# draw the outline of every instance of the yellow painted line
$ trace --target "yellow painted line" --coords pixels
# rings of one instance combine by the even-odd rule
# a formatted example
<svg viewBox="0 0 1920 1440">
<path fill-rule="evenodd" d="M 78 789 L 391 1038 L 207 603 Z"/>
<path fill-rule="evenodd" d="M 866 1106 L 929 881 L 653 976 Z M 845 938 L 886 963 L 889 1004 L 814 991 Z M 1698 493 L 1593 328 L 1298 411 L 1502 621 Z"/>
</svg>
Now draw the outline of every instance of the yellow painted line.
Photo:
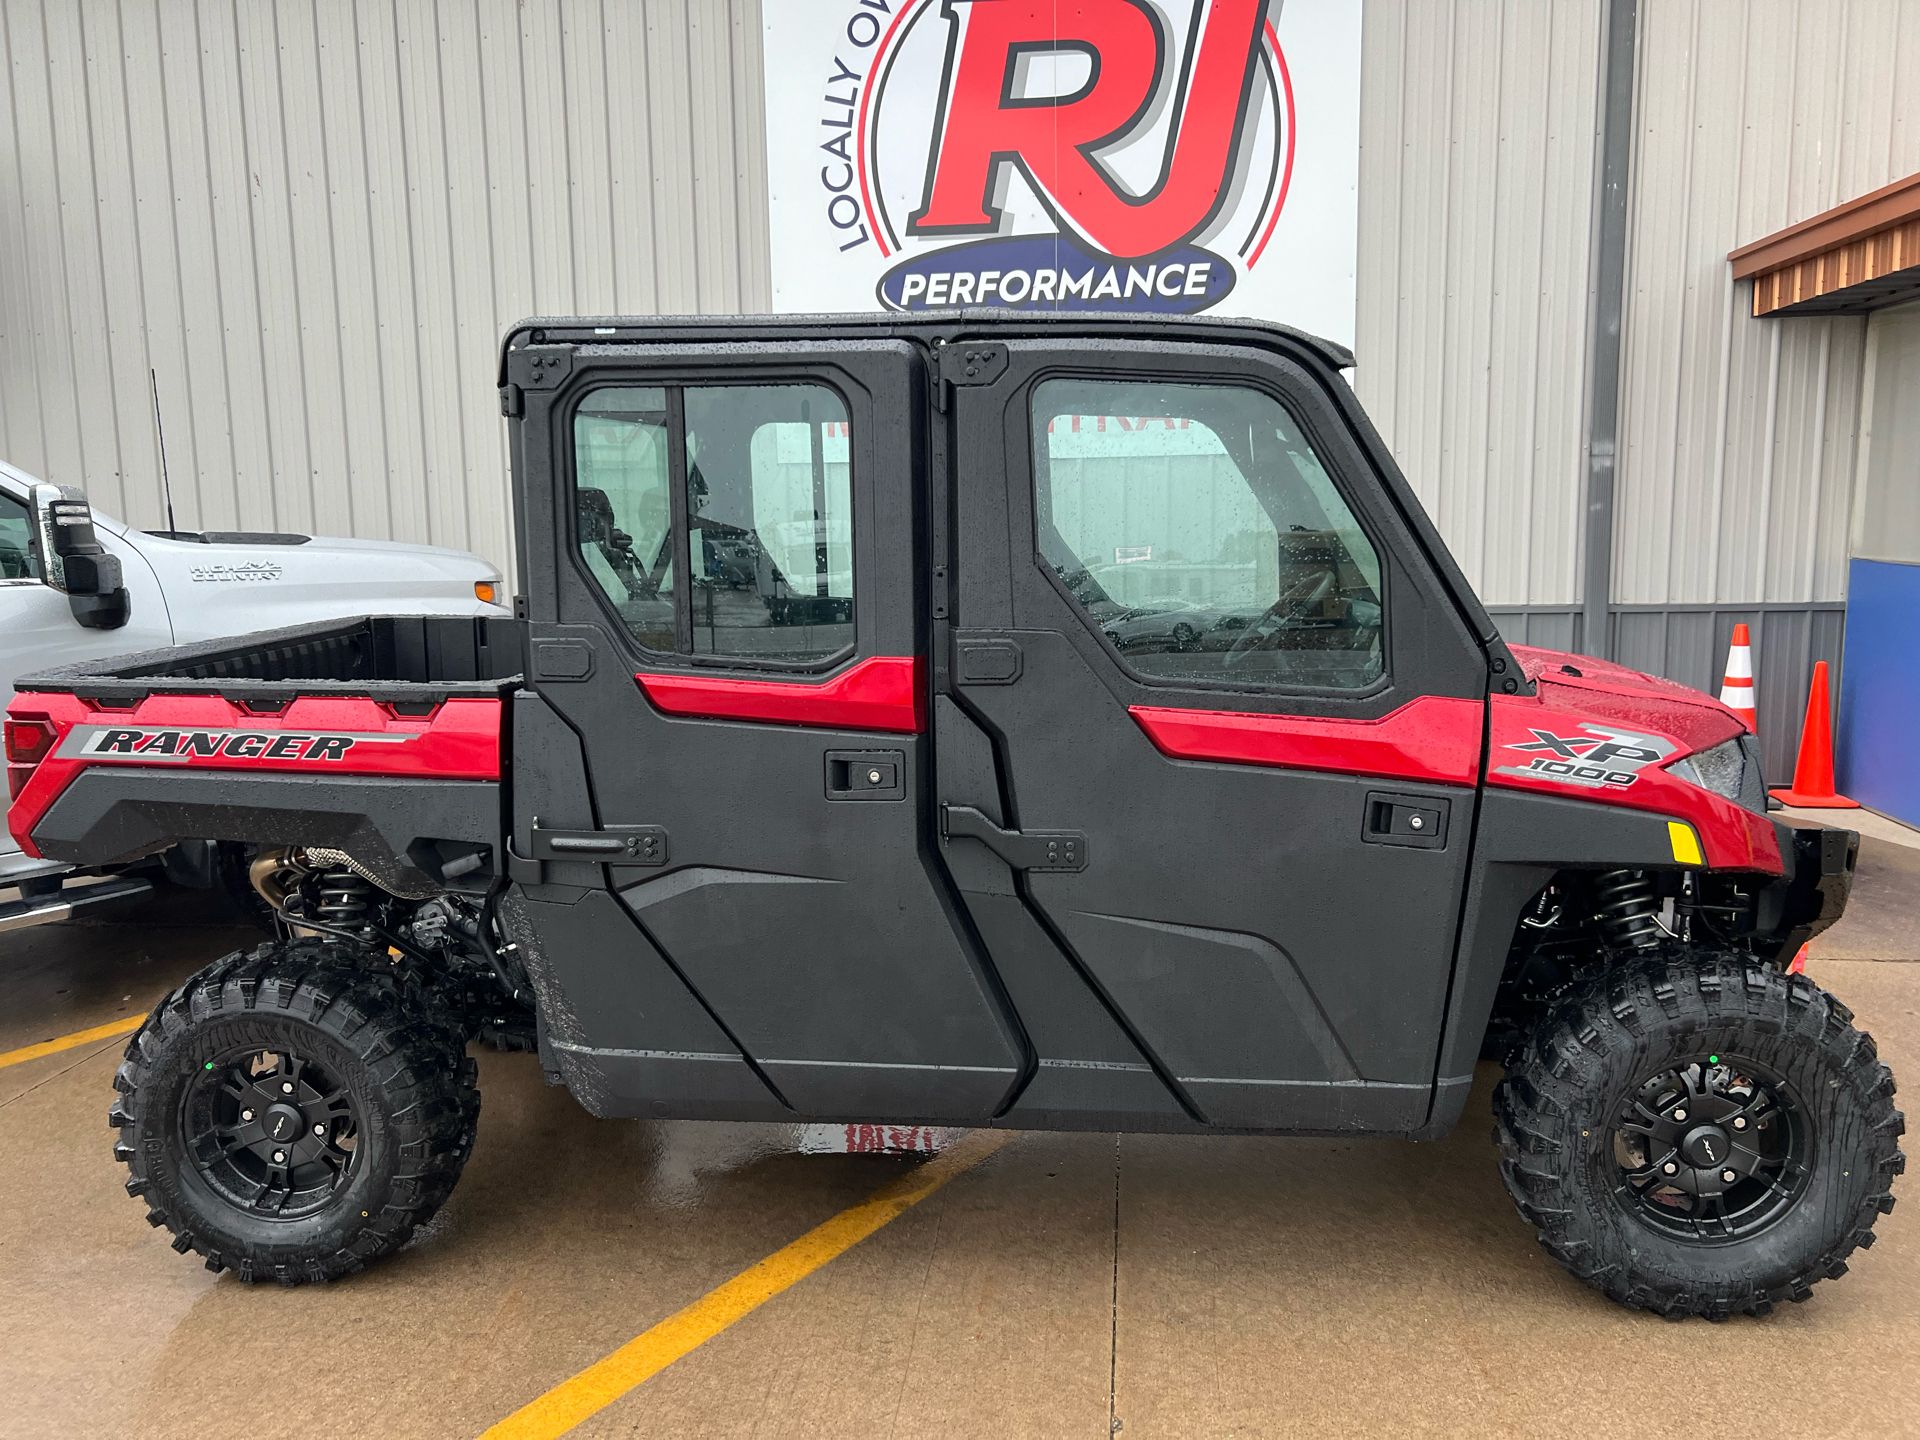
<svg viewBox="0 0 1920 1440">
<path fill-rule="evenodd" d="M 0 1054 L 0 1070 L 77 1047 L 127 1034 L 136 1029 L 147 1018 L 142 1015 L 118 1020 L 44 1041 Z"/>
<path fill-rule="evenodd" d="M 482 1440 L 539 1440 L 560 1436 L 625 1395 L 877 1231 L 986 1158 L 1012 1137 L 1004 1132 L 973 1132 L 933 1159 L 884 1186 L 870 1198 L 838 1214 L 659 1323 L 485 1431 Z"/>
</svg>

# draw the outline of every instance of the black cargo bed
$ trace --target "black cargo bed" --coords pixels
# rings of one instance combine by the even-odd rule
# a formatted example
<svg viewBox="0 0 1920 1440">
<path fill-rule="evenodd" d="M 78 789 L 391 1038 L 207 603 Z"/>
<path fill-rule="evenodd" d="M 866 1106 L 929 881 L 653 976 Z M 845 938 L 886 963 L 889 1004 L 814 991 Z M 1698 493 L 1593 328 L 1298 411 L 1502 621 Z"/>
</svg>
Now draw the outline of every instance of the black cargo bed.
<svg viewBox="0 0 1920 1440">
<path fill-rule="evenodd" d="M 131 704 L 154 694 L 217 694 L 233 700 L 283 702 L 302 696 L 364 696 L 395 703 L 423 703 L 456 696 L 500 696 L 520 685 L 524 670 L 524 623 L 505 617 L 369 616 L 315 623 L 90 661 L 26 676 L 16 682 L 16 690 L 67 693 L 112 704 Z"/>
</svg>

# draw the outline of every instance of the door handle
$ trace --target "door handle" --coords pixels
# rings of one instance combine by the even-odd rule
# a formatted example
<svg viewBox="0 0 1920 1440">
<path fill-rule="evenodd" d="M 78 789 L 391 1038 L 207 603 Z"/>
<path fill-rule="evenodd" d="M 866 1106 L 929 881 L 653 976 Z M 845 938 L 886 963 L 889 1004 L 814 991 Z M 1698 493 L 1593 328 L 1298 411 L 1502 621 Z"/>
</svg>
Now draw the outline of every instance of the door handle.
<svg viewBox="0 0 1920 1440">
<path fill-rule="evenodd" d="M 668 835 L 664 827 L 643 825 L 617 825 L 598 830 L 543 828 L 536 817 L 529 835 L 529 853 L 521 854 L 509 839 L 507 859 L 508 877 L 523 884 L 544 884 L 546 863 L 569 861 L 627 867 L 660 867 L 668 860 Z"/>
<path fill-rule="evenodd" d="M 826 754 L 825 798 L 834 801 L 872 801 L 903 800 L 906 793 L 906 753 L 902 750 L 828 750 Z"/>
<path fill-rule="evenodd" d="M 949 841 L 962 838 L 979 840 L 1014 869 L 1041 872 L 1082 872 L 1087 866 L 1087 841 L 1084 832 L 1057 830 L 1014 831 L 1001 828 L 975 807 L 942 805 L 942 838 Z"/>
<path fill-rule="evenodd" d="M 1421 848 L 1445 849 L 1450 801 L 1434 796 L 1371 791 L 1366 794 L 1362 840 L 1366 843 Z"/>
</svg>

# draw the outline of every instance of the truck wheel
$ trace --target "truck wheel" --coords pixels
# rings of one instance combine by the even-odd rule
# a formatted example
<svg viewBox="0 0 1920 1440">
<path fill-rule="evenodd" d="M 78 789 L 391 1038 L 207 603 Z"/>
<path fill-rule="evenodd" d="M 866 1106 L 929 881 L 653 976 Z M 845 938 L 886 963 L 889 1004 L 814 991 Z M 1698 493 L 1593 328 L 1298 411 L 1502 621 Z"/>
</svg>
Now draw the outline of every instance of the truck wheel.
<svg viewBox="0 0 1920 1440">
<path fill-rule="evenodd" d="M 1811 982 L 1734 955 L 1690 953 L 1674 948 L 1602 973 L 1563 995 L 1512 1062 L 1494 1102 L 1502 1178 L 1522 1215 L 1565 1268 L 1617 1301 L 1671 1317 L 1764 1314 L 1779 1300 L 1806 1300 L 1814 1282 L 1844 1274 L 1848 1254 L 1873 1242 L 1872 1225 L 1893 1206 L 1890 1183 L 1904 1168 L 1893 1078 L 1845 1006 Z"/>
<path fill-rule="evenodd" d="M 472 1143 L 479 1106 L 475 1065 L 426 989 L 379 954 L 328 940 L 273 942 L 215 963 L 164 999 L 133 1037 L 115 1079 L 115 1156 L 128 1165 L 127 1192 L 147 1202 L 149 1223 L 171 1229 L 176 1252 L 199 1251 L 212 1271 L 231 1269 L 242 1278 L 294 1284 L 334 1279 L 400 1247 L 449 1195 Z"/>
</svg>

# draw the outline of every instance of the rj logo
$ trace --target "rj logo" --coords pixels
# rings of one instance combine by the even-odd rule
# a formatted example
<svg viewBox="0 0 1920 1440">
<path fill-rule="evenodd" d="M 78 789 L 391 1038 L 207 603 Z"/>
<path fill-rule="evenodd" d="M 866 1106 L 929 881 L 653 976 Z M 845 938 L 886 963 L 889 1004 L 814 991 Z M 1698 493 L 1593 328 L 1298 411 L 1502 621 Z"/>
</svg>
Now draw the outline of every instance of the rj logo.
<svg viewBox="0 0 1920 1440">
<path fill-rule="evenodd" d="M 930 149 L 925 203 L 909 220 L 909 233 L 919 236 L 995 233 L 1001 226 L 1005 171 L 1018 166 L 1057 221 L 1112 257 L 1128 259 L 1152 255 L 1200 234 L 1232 195 L 1231 172 L 1257 71 L 1265 0 L 1216 0 L 1194 6 L 1183 67 L 1176 78 L 1166 150 L 1154 185 L 1142 196 L 1123 190 L 1098 156 L 1148 126 L 1173 58 L 1164 23 L 1153 6 L 1130 0 L 1079 0 L 1067 7 L 1050 0 L 945 0 L 943 12 L 949 27 L 946 97 Z M 1086 80 L 1071 94 L 1033 98 L 1019 93 L 1024 66 L 1033 57 L 1066 51 L 1086 56 Z"/>
</svg>

